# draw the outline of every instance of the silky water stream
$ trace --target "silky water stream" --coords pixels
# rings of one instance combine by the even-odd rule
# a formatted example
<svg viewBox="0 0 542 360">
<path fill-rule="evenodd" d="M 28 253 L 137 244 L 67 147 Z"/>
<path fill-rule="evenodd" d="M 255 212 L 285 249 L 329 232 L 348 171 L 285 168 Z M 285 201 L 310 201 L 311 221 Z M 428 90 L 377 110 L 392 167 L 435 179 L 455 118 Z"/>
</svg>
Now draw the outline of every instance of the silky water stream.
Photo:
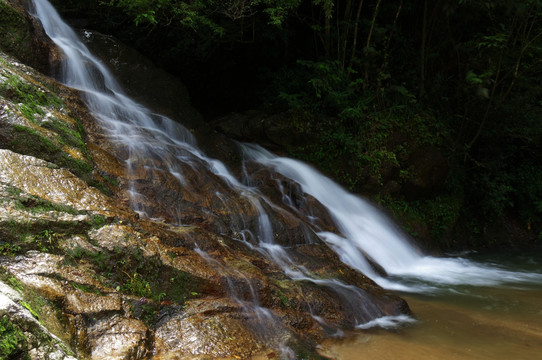
<svg viewBox="0 0 542 360">
<path fill-rule="evenodd" d="M 274 204 L 251 185 L 253 174 L 246 170 L 244 179 L 235 178 L 222 163 L 206 156 L 197 146 L 192 134 L 175 121 L 155 113 L 130 99 L 99 60 L 94 57 L 46 0 L 33 0 L 34 14 L 42 23 L 48 35 L 66 54 L 62 79 L 65 84 L 80 90 L 87 105 L 112 142 L 124 149 L 126 165 L 133 178 L 156 175 L 157 171 L 166 172 L 183 186 L 188 187 L 186 172 L 209 173 L 220 182 L 212 195 L 220 201 L 221 190 L 230 191 L 258 211 L 257 227 L 243 228 L 243 219 L 232 221 L 237 227 L 228 230 L 242 235 L 240 240 L 271 259 L 292 279 L 309 281 L 334 291 L 350 307 L 357 310 L 355 322 L 363 334 L 325 343 L 321 352 L 338 359 L 376 358 L 380 359 L 481 358 L 533 358 L 542 350 L 541 328 L 542 308 L 538 303 L 541 293 L 542 276 L 540 268 L 517 270 L 484 261 L 457 257 L 439 258 L 427 256 L 399 231 L 396 226 L 370 204 L 348 192 L 304 163 L 291 159 L 278 157 L 255 145 L 242 145 L 246 163 L 257 164 L 299 185 L 304 193 L 316 199 L 329 213 L 337 232 L 324 231 L 314 222 L 311 230 L 334 250 L 344 263 L 366 275 L 384 288 L 401 292 L 408 300 L 417 319 L 405 316 L 387 317 L 369 302 L 362 290 L 335 279 L 318 279 L 290 259 L 288 249 L 274 242 L 274 229 L 266 209 L 289 208 L 293 214 L 302 212 L 285 192 L 282 197 L 283 204 Z M 127 189 L 131 206 L 143 216 L 154 218 L 135 180 Z M 232 292 L 232 298 L 257 317 L 273 318 L 273 314 L 260 306 L 256 295 L 248 299 L 240 299 Z M 201 256 L 211 264 L 222 265 L 201 251 Z M 284 348 L 283 357 L 289 357 L 289 350 Z M 380 328 L 395 328 L 385 332 Z M 482 349 L 478 344 L 489 344 Z"/>
</svg>

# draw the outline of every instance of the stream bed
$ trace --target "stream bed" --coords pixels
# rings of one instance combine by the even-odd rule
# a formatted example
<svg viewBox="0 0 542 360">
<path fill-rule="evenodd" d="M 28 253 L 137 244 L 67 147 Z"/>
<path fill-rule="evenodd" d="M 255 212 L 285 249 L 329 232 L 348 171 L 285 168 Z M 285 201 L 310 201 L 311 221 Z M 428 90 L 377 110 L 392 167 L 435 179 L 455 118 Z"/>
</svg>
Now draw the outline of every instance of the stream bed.
<svg viewBox="0 0 542 360">
<path fill-rule="evenodd" d="M 542 282 L 516 285 L 478 287 L 468 286 L 453 287 L 435 294 L 401 294 L 408 302 L 417 322 L 395 329 L 371 329 L 349 334 L 341 339 L 331 339 L 322 344 L 321 355 L 340 360 L 377 359 L 381 360 L 432 359 L 452 360 L 461 359 L 538 359 L 542 353 Z M 542 268 L 542 254 L 539 249 L 521 254 L 507 254 L 477 255 L 470 258 L 475 261 L 480 261 L 505 268 L 509 271 L 513 268 L 523 272 L 528 271 L 539 272 Z"/>
</svg>

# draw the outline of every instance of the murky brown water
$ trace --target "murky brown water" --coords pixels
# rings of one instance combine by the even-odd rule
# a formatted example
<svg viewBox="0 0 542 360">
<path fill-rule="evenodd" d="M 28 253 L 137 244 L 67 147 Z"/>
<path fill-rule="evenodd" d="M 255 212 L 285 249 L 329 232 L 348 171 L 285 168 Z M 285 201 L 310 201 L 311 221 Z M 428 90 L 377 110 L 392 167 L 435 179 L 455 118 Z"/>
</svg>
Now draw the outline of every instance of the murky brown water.
<svg viewBox="0 0 542 360">
<path fill-rule="evenodd" d="M 486 288 L 476 290 L 476 296 L 460 296 L 439 298 L 404 296 L 419 322 L 399 330 L 388 331 L 379 329 L 358 332 L 340 340 L 330 340 L 322 345 L 322 355 L 338 360 L 378 359 L 378 360 L 425 359 L 453 360 L 460 359 L 486 359 L 499 360 L 538 359 L 542 358 L 542 289 L 528 290 Z"/>
<path fill-rule="evenodd" d="M 403 296 L 408 302 L 418 322 L 401 329 L 389 331 L 378 329 L 354 333 L 341 340 L 329 340 L 323 344 L 321 354 L 337 360 L 385 359 L 402 360 L 418 359 L 429 360 L 484 359 L 499 360 L 538 359 L 542 358 L 542 289 L 521 290 L 509 289 L 482 288 L 476 290 L 476 295 L 437 297 Z"/>
</svg>

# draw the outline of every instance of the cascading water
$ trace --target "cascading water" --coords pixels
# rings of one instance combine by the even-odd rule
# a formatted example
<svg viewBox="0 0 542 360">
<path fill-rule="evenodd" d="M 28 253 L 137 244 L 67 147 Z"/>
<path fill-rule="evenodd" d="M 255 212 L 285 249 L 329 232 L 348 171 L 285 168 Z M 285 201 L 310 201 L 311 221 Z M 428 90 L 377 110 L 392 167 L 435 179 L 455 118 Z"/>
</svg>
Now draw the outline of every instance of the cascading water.
<svg viewBox="0 0 542 360">
<path fill-rule="evenodd" d="M 249 318 L 247 320 L 253 331 L 258 337 L 265 340 L 267 344 L 272 344 L 281 349 L 284 358 L 290 359 L 295 359 L 295 356 L 288 347 L 285 347 L 286 339 L 281 338 L 281 334 L 286 333 L 283 326 L 276 315 L 268 309 L 261 306 L 258 297 L 257 292 L 250 280 L 244 274 L 237 270 L 234 270 L 237 276 L 244 280 L 250 290 L 250 299 L 244 300 L 238 293 L 230 278 L 226 278 L 232 300 L 241 306 L 246 314 L 252 314 L 253 319 Z M 222 273 L 227 273 L 231 270 L 202 250 L 196 247 L 196 252 L 208 263 Z"/>
<path fill-rule="evenodd" d="M 203 167 L 209 169 L 218 176 L 222 176 L 228 181 L 235 182 L 234 178 L 229 174 L 222 163 L 208 158 L 201 153 L 192 134 L 180 124 L 164 116 L 155 113 L 135 102 L 126 95 L 111 73 L 88 49 L 69 26 L 62 21 L 53 6 L 47 0 L 33 0 L 34 14 L 41 22 L 47 34 L 61 49 L 66 54 L 60 79 L 64 84 L 82 91 L 85 102 L 109 137 L 111 142 L 118 145 L 128 154 L 125 158 L 128 170 L 132 172 L 145 172 L 138 177 L 151 177 L 154 170 L 159 169 L 175 177 L 181 183 L 185 182 L 183 173 L 191 167 Z M 137 190 L 137 181 L 132 181 L 128 193 L 132 207 L 142 215 L 154 216 L 145 205 L 144 196 Z M 189 166 L 181 168 L 180 164 Z"/>
<path fill-rule="evenodd" d="M 230 232 L 240 234 L 242 242 L 273 260 L 291 279 L 308 281 L 333 290 L 350 307 L 357 312 L 356 323 L 359 327 L 366 327 L 383 315 L 371 302 L 361 289 L 343 283 L 335 279 L 319 279 L 291 259 L 287 249 L 274 242 L 274 230 L 266 208 L 290 208 L 294 213 L 299 211 L 287 195 L 283 194 L 284 204 L 274 204 L 252 187 L 243 184 L 233 176 L 221 162 L 207 157 L 198 149 L 194 138 L 189 131 L 171 119 L 154 113 L 132 100 L 126 95 L 110 73 L 88 50 L 69 27 L 61 20 L 53 7 L 45 0 L 33 0 L 35 15 L 42 23 L 48 35 L 66 54 L 62 81 L 67 85 L 81 90 L 85 101 L 111 140 L 126 152 L 125 161 L 130 172 L 129 179 L 156 176 L 156 172 L 166 172 L 182 186 L 186 183 L 185 173 L 189 171 L 199 172 L 206 171 L 221 180 L 220 188 L 235 192 L 258 212 L 258 225 L 251 230 L 238 223 Z M 304 193 L 312 195 L 326 208 L 335 223 L 338 233 L 319 230 L 317 226 L 310 228 L 335 251 L 344 263 L 358 270 L 385 288 L 409 291 L 431 291 L 438 287 L 454 284 L 492 285 L 496 283 L 542 281 L 542 275 L 511 272 L 458 259 L 441 259 L 425 256 L 418 250 L 381 214 L 371 205 L 346 191 L 308 166 L 296 160 L 277 157 L 257 146 L 245 145 L 244 151 L 248 159 L 281 174 L 300 185 Z M 144 197 L 139 190 L 137 181 L 130 181 L 128 192 L 132 207 L 146 217 L 154 217 L 153 212 L 146 206 Z M 374 270 L 374 263 L 385 270 L 387 277 Z M 218 202 L 222 201 L 221 192 L 217 190 L 212 194 Z M 174 222 L 181 224 L 183 219 L 173 214 Z M 395 323 L 396 319 L 384 318 L 385 323 Z M 251 310 L 260 309 L 256 303 Z M 419 278 L 423 283 L 416 283 Z"/>
<path fill-rule="evenodd" d="M 71 28 L 61 21 L 55 9 L 45 0 L 34 0 L 35 16 L 40 19 L 48 35 L 66 54 L 62 81 L 69 86 L 81 90 L 86 103 L 112 141 L 127 152 L 126 161 L 129 172 L 135 173 L 146 172 L 145 176 L 152 176 L 152 169 L 159 169 L 173 175 L 180 184 L 184 185 L 183 171 L 187 171 L 185 164 L 189 164 L 191 168 L 203 169 L 214 174 L 223 181 L 223 186 L 231 189 L 255 208 L 258 214 L 258 223 L 256 229 L 236 228 L 230 232 L 245 234 L 258 244 L 254 248 L 279 265 L 290 278 L 297 280 L 307 280 L 330 289 L 339 296 L 355 318 L 355 324 L 360 325 L 383 316 L 380 310 L 371 303 L 371 299 L 362 290 L 333 279 L 318 279 L 291 260 L 286 249 L 274 243 L 272 224 L 263 204 L 271 208 L 275 206 L 254 188 L 242 184 L 231 174 L 221 162 L 207 157 L 196 147 L 196 143 L 190 132 L 179 124 L 166 117 L 152 113 L 147 109 L 128 98 L 108 70 L 81 42 Z M 143 215 L 150 215 L 142 195 L 138 192 L 136 182 L 131 183 L 128 191 L 133 208 Z M 254 311 L 262 308 L 256 303 L 249 310 Z M 235 299 L 239 301 L 256 301 L 252 299 Z M 217 191 L 214 195 L 220 199 L 222 195 Z M 254 246 L 248 241 L 244 241 L 249 246 Z"/>
<path fill-rule="evenodd" d="M 429 292 L 452 285 L 492 286 L 501 284 L 542 283 L 542 274 L 507 271 L 494 266 L 487 266 L 459 258 L 437 258 L 424 255 L 417 249 L 375 208 L 364 200 L 349 193 L 311 167 L 297 160 L 275 156 L 259 146 L 246 144 L 244 150 L 247 160 L 255 161 L 300 184 L 304 192 L 313 196 L 327 208 L 341 234 L 326 232 L 319 232 L 319 236 L 337 252 L 342 261 L 370 277 L 384 288 L 413 292 Z M 374 271 L 370 261 L 375 262 L 388 274 L 386 278 Z M 292 206 L 292 201 L 286 201 L 285 205 Z"/>
</svg>

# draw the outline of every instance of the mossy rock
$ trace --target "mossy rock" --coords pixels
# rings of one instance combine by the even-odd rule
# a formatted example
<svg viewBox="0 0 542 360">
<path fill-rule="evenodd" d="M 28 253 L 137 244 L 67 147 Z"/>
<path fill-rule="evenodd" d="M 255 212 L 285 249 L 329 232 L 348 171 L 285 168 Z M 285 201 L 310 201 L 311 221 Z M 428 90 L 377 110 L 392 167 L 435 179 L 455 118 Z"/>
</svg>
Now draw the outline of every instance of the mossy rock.
<svg viewBox="0 0 542 360">
<path fill-rule="evenodd" d="M 16 0 L 12 1 L 0 0 L 0 49 L 16 58 L 25 64 L 30 65 L 44 72 L 49 72 L 50 67 L 49 62 L 49 56 L 53 47 L 52 43 L 46 36 L 41 26 L 26 13 L 21 2 Z"/>
<path fill-rule="evenodd" d="M 14 136 L 9 148 L 16 152 L 38 157 L 44 159 L 61 167 L 69 169 L 73 173 L 88 182 L 91 180 L 91 173 L 93 169 L 92 165 L 89 161 L 72 157 L 63 151 L 61 142 L 56 139 L 54 141 L 45 136 L 37 130 L 33 128 L 22 126 L 14 126 Z"/>
<path fill-rule="evenodd" d="M 0 32 L 3 36 L 0 36 L 0 48 L 5 51 L 15 56 L 20 55 L 27 56 L 32 50 L 32 37 L 27 19 L 4 0 L 0 0 Z"/>
</svg>

